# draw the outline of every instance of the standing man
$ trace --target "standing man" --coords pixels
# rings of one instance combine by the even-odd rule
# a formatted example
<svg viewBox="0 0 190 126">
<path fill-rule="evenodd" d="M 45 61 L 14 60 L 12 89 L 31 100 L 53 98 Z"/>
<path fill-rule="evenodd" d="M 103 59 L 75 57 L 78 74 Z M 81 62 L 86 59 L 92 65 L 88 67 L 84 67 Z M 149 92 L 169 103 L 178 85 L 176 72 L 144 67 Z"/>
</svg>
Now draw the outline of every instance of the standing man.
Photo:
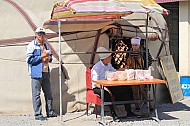
<svg viewBox="0 0 190 126">
<path fill-rule="evenodd" d="M 41 27 L 40 27 L 36 29 L 35 33 L 35 37 L 33 41 L 29 43 L 27 47 L 27 51 L 26 56 L 27 56 L 26 60 L 28 64 L 29 75 L 31 76 L 32 90 L 32 97 L 33 107 L 35 115 L 35 119 L 37 120 L 41 120 L 42 121 L 46 119 L 42 114 L 42 107 L 40 95 L 42 88 L 42 90 L 44 94 L 46 105 L 46 111 L 47 117 L 55 117 L 57 116 L 55 112 L 53 111 L 52 104 L 53 99 L 52 96 L 50 81 L 50 76 L 49 67 L 48 63 L 52 61 L 52 55 L 50 49 L 50 48 L 45 42 L 44 44 L 45 29 Z"/>
<path fill-rule="evenodd" d="M 132 47 L 127 57 L 126 64 L 126 68 L 129 69 L 146 69 L 146 52 L 142 52 L 145 51 L 141 49 L 140 46 L 141 38 L 137 37 L 135 37 L 131 39 L 131 43 Z M 146 91 L 145 85 L 142 85 L 138 86 L 132 86 L 133 93 L 133 97 L 135 100 L 139 100 L 142 98 L 140 97 L 141 95 L 143 99 L 147 100 L 148 98 L 147 93 L 147 89 Z M 151 66 L 152 62 L 152 57 L 150 53 L 148 51 L 148 66 Z M 134 110 L 140 110 L 140 106 L 139 104 L 135 104 L 136 109 Z M 151 107 L 150 109 L 152 109 Z"/>
</svg>

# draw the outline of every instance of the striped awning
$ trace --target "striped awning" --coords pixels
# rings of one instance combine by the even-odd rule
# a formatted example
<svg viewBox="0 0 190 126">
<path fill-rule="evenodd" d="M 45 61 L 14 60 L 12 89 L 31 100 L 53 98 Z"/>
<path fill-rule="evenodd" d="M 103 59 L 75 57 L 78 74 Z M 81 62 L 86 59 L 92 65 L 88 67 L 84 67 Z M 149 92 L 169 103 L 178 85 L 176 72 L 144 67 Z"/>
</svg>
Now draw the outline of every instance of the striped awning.
<svg viewBox="0 0 190 126">
<path fill-rule="evenodd" d="M 173 2 L 185 1 L 189 1 L 187 0 L 154 0 L 158 3 L 162 3 Z"/>
<path fill-rule="evenodd" d="M 52 18 L 44 23 L 44 28 L 49 29 L 53 31 L 58 32 L 57 21 L 61 19 L 61 32 L 78 31 L 87 31 L 90 29 L 97 30 L 114 23 L 115 21 L 113 20 L 121 20 L 133 13 L 153 13 L 168 14 L 168 10 L 165 9 L 159 5 L 153 0 L 66 0 L 59 2 L 55 2 L 51 16 L 51 17 Z"/>
<path fill-rule="evenodd" d="M 119 17 L 128 15 L 128 14 L 137 12 L 140 13 L 146 13 L 155 12 L 163 14 L 168 14 L 168 11 L 159 5 L 153 0 L 66 0 L 59 2 L 55 2 L 53 10 L 51 15 L 51 19 L 56 19 L 75 18 L 96 18 L 100 16 L 100 18 L 119 18 Z"/>
</svg>

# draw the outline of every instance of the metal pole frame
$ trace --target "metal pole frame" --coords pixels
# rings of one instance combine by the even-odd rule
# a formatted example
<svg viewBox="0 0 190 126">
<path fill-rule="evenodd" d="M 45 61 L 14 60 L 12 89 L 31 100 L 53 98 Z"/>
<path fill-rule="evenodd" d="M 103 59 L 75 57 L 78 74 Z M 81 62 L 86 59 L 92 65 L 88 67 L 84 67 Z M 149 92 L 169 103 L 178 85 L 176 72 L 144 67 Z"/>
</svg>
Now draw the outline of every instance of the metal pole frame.
<svg viewBox="0 0 190 126">
<path fill-rule="evenodd" d="M 147 13 L 146 26 L 146 66 L 145 66 L 147 70 L 148 68 L 148 22 L 149 18 L 148 20 L 149 14 Z"/>
<path fill-rule="evenodd" d="M 59 38 L 59 83 L 60 93 L 59 91 L 60 95 L 60 121 L 62 121 L 62 84 L 61 83 L 62 81 L 61 74 L 62 76 L 61 72 L 62 74 L 61 69 L 62 62 L 61 57 L 61 20 L 58 20 L 58 24 Z"/>
</svg>

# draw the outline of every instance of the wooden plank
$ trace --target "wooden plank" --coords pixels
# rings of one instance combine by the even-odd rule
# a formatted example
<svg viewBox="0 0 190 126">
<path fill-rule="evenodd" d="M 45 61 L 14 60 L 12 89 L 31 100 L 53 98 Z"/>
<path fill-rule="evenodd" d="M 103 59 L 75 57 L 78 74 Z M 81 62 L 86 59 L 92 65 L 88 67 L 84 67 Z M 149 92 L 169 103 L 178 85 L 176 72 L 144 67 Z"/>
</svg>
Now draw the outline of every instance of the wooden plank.
<svg viewBox="0 0 190 126">
<path fill-rule="evenodd" d="M 184 97 L 183 96 L 182 90 L 180 84 L 179 85 L 179 80 L 176 70 L 173 60 L 172 55 L 168 55 L 170 56 L 166 56 L 160 57 L 160 61 L 164 72 L 164 74 L 167 80 L 168 84 L 168 86 L 171 98 L 173 104 L 181 100 L 183 100 Z"/>
<path fill-rule="evenodd" d="M 153 78 L 155 79 L 150 80 L 146 80 L 142 81 L 138 80 L 131 80 L 117 81 L 103 80 L 95 80 L 97 81 L 93 80 L 93 82 L 94 82 L 101 85 L 106 86 L 118 86 L 133 85 L 137 85 L 152 84 L 166 84 L 166 81 L 165 80 L 157 79 Z"/>
</svg>

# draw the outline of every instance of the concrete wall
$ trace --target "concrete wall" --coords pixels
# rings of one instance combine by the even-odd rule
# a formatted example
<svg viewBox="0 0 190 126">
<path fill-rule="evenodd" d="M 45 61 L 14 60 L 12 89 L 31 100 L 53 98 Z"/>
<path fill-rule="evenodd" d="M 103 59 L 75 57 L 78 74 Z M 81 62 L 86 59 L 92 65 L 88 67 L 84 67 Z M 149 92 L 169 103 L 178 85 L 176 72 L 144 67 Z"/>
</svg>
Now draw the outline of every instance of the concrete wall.
<svg viewBox="0 0 190 126">
<path fill-rule="evenodd" d="M 189 27 L 190 19 L 190 1 L 186 1 L 188 2 L 179 2 L 179 8 L 180 6 L 179 11 L 179 74 L 180 76 L 184 76 L 185 74 L 185 76 L 190 75 L 190 48 L 189 50 L 190 46 L 190 25 Z"/>
</svg>

